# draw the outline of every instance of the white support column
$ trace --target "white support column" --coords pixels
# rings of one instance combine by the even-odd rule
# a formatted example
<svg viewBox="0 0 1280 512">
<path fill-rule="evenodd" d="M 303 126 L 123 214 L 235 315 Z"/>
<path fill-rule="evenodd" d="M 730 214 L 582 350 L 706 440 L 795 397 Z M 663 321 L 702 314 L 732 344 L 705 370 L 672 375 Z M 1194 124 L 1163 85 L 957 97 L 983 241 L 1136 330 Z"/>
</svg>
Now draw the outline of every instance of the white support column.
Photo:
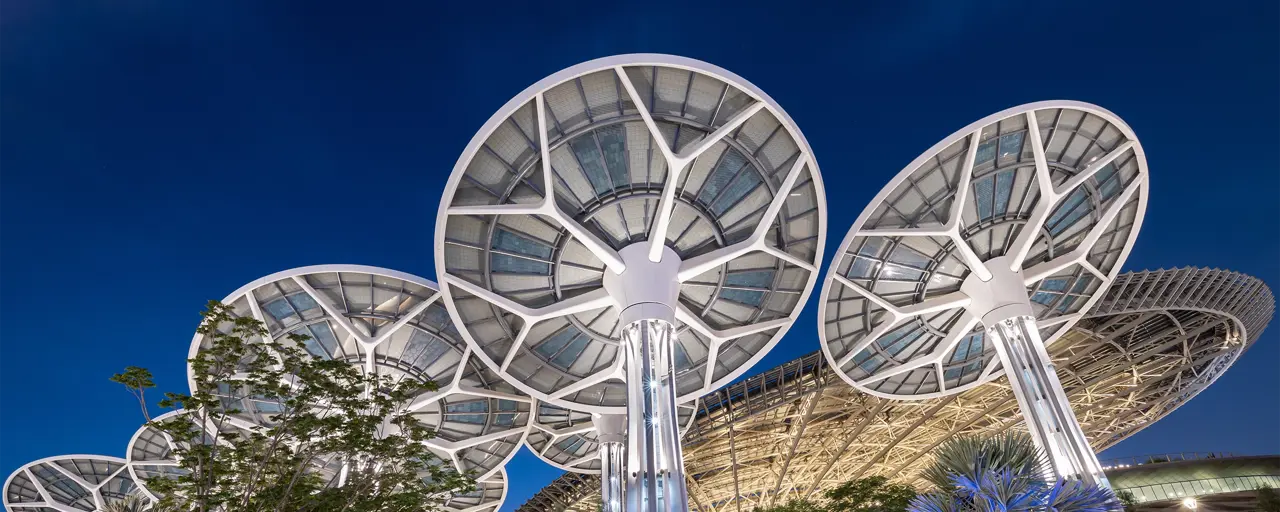
<svg viewBox="0 0 1280 512">
<path fill-rule="evenodd" d="M 1056 477 L 1082 480 L 1087 483 L 1110 487 L 1096 454 L 1091 447 L 1071 408 L 1053 364 L 1041 339 L 1035 318 L 1030 316 L 1019 316 L 987 324 L 986 335 L 994 344 L 1031 435 L 1039 447 L 1048 455 L 1052 470 Z"/>
<path fill-rule="evenodd" d="M 626 415 L 597 415 L 592 419 L 599 437 L 599 455 L 601 463 L 601 494 L 602 512 L 623 512 L 624 508 L 626 474 L 625 457 L 627 419 Z"/>
<path fill-rule="evenodd" d="M 1110 487 L 1098 460 L 1076 419 L 1039 332 L 1039 328 L 1026 289 L 1025 278 L 1021 272 L 1010 271 L 1009 256 L 995 258 L 987 263 L 993 278 L 985 282 L 972 276 L 963 283 L 961 290 L 972 299 L 966 307 L 970 314 L 981 319 L 988 342 L 993 344 L 1013 390 L 1026 424 L 1035 443 L 1048 457 L 1053 475 L 1045 475 L 1051 478 L 1077 479 L 1085 482 Z"/>
<path fill-rule="evenodd" d="M 650 261 L 644 245 L 634 244 L 619 251 L 627 267 L 623 273 L 605 272 L 604 288 L 618 303 L 623 324 L 622 347 L 625 353 L 627 393 L 627 425 L 625 511 L 630 512 L 684 512 L 688 510 L 677 410 L 674 355 L 676 339 L 675 326 L 680 284 L 677 276 L 682 262 L 672 249 L 664 246 L 664 255 L 657 261 Z"/>
<path fill-rule="evenodd" d="M 627 485 L 625 497 L 628 511 L 663 512 L 684 512 L 688 510 L 688 500 L 683 468 L 683 460 L 679 437 L 673 356 L 675 337 L 675 326 L 666 320 L 642 319 L 631 322 L 624 328 L 623 339 L 627 355 L 628 407 Z"/>
</svg>

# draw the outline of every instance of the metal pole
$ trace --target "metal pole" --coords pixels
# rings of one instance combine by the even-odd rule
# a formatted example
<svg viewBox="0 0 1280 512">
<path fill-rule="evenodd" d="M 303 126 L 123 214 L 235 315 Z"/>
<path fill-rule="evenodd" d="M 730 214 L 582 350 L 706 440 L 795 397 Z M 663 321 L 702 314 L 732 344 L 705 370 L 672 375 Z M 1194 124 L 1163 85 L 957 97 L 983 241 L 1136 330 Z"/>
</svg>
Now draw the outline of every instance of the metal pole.
<svg viewBox="0 0 1280 512">
<path fill-rule="evenodd" d="M 629 323 L 622 333 L 627 355 L 627 376 L 629 384 L 628 410 L 627 485 L 625 497 L 628 511 L 683 512 L 689 510 L 679 433 L 679 423 L 676 411 L 676 396 L 673 358 L 675 330 L 671 323 L 663 320 L 643 319 Z"/>
<path fill-rule="evenodd" d="M 1002 365 L 1005 369 L 1026 424 L 1037 445 L 1048 455 L 1054 478 L 1078 479 L 1087 483 L 1110 487 L 1096 454 L 1090 446 L 1071 408 L 1053 364 L 1040 337 L 1035 318 L 1030 316 L 1016 316 L 988 324 L 986 335 L 994 344 Z"/>
<path fill-rule="evenodd" d="M 624 483 L 626 479 L 625 456 L 627 419 L 625 415 L 598 415 L 592 418 L 599 436 L 599 454 L 601 462 L 601 500 L 603 512 L 622 512 L 625 498 Z"/>
</svg>

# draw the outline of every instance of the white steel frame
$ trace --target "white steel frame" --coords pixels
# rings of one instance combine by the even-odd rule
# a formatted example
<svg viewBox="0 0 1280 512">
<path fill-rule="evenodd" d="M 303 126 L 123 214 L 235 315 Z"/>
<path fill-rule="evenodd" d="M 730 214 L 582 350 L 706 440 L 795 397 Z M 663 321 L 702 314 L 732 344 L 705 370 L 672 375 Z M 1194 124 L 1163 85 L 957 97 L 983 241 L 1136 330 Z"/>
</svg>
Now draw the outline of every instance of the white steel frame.
<svg viewBox="0 0 1280 512">
<path fill-rule="evenodd" d="M 351 339 L 355 340 L 366 353 L 364 367 L 368 372 L 377 366 L 375 349 L 440 299 L 439 286 L 434 282 L 408 273 L 377 267 L 347 264 L 329 264 L 295 268 L 268 275 L 246 284 L 223 299 L 223 304 L 230 304 L 243 297 L 247 297 L 254 318 L 266 324 L 264 314 L 253 295 L 255 289 L 273 282 L 291 280 L 297 283 Z M 416 305 L 413 310 L 403 313 L 399 321 L 374 338 L 360 331 L 339 311 L 306 282 L 303 276 L 324 273 L 353 273 L 387 277 L 404 281 L 435 291 L 430 298 Z M 500 462 L 475 477 L 477 481 L 489 481 L 515 455 L 528 433 L 527 422 L 525 427 L 507 429 L 463 441 L 452 441 L 436 438 L 423 442 L 433 450 L 447 455 L 459 471 L 464 470 L 458 455 L 461 451 L 498 440 L 507 440 L 514 446 Z M 517 395 L 465 385 L 461 380 L 473 351 L 468 347 L 449 382 L 437 382 L 439 389 L 419 397 L 406 407 L 406 412 L 417 411 L 454 394 L 478 397 L 504 399 L 533 405 L 529 396 Z M 203 336 L 198 333 L 192 339 L 188 359 L 195 358 L 201 346 Z M 253 429 L 260 426 L 229 415 L 227 420 L 239 428 Z M 189 386 L 194 393 L 195 385 L 193 370 L 188 362 L 187 369 Z"/>
<path fill-rule="evenodd" d="M 19 510 L 15 507 L 35 509 L 44 507 L 61 512 L 85 512 L 84 510 L 61 503 L 54 499 L 52 493 L 41 483 L 40 479 L 30 469 L 39 464 L 46 464 L 87 491 L 93 500 L 94 512 L 104 511 L 108 504 L 101 490 L 114 480 L 122 477 L 133 481 L 134 489 L 132 494 L 140 494 L 140 487 L 128 469 L 128 463 L 123 459 L 109 456 L 77 454 L 49 457 L 30 462 L 17 469 L 6 479 L 3 489 L 3 503 L 6 510 Z M 90 482 L 80 475 L 61 466 L 56 463 L 63 460 L 84 460 L 106 462 L 120 465 L 119 469 L 103 477 L 102 481 L 96 484 Z M 40 497 L 39 502 L 19 502 L 11 501 L 10 487 L 19 475 L 24 475 L 35 487 Z"/>
<path fill-rule="evenodd" d="M 441 201 L 436 227 L 436 265 L 449 311 L 474 353 L 514 385 L 538 399 L 564 407 L 599 414 L 628 413 L 628 509 L 659 510 L 686 509 L 683 468 L 675 409 L 678 402 L 687 402 L 740 376 L 779 341 L 801 310 L 816 280 L 825 240 L 824 203 L 820 174 L 807 142 L 786 113 L 771 98 L 745 80 L 718 67 L 690 59 L 668 55 L 638 54 L 602 58 L 573 66 L 541 80 L 510 100 L 476 133 L 455 166 Z M 645 246 L 643 263 L 638 251 L 616 251 L 561 208 L 554 199 L 556 186 L 547 136 L 547 116 L 543 93 L 556 85 L 585 74 L 613 68 L 666 163 L 667 175 L 652 229 Z M 744 240 L 681 262 L 665 244 L 681 176 L 699 156 L 764 108 L 769 110 L 794 138 L 801 151 L 751 235 Z M 498 293 L 451 275 L 445 257 L 446 222 L 451 215 L 539 215 L 556 222 L 606 265 L 608 274 L 603 288 L 540 308 L 528 308 Z M 679 284 L 757 250 L 810 272 L 798 304 L 787 317 L 725 330 L 713 328 L 678 302 Z M 507 371 L 536 322 L 608 307 L 616 308 L 623 317 L 623 350 L 609 367 L 552 394 L 542 392 Z M 702 139 L 677 152 L 658 127 L 623 66 L 661 66 L 687 70 L 714 77 L 751 95 L 755 102 Z M 451 201 L 470 162 L 490 135 L 530 98 L 534 99 L 541 164 L 538 177 L 545 192 L 539 202 L 455 207 Z M 817 190 L 819 221 L 816 261 L 804 261 L 767 243 L 767 234 L 806 165 Z M 472 335 L 458 312 L 451 292 L 454 286 L 522 318 L 522 325 L 502 362 L 491 358 Z M 677 398 L 672 354 L 676 319 L 710 339 L 704 386 Z M 720 378 L 714 379 L 715 357 L 721 345 L 731 339 L 776 329 L 771 339 L 744 364 Z M 565 395 L 608 380 L 628 382 L 628 404 L 625 409 L 566 402 Z M 625 286 L 610 286 L 608 276 L 619 276 Z M 643 277 L 627 269 L 638 266 L 645 267 Z M 659 486 L 674 500 L 657 495 Z"/>
<path fill-rule="evenodd" d="M 801 147 L 802 153 L 778 190 L 788 190 L 806 165 L 818 190 L 820 224 L 816 262 L 803 261 L 767 245 L 766 232 L 788 196 L 783 192 L 777 195 L 748 239 L 679 264 L 678 279 L 682 283 L 732 260 L 758 250 L 809 271 L 809 282 L 798 303 L 803 306 L 815 283 L 825 240 L 825 204 L 820 171 L 806 139 L 785 111 L 773 99 L 746 80 L 726 70 L 704 62 L 672 55 L 650 54 L 627 54 L 597 59 L 569 67 L 543 79 L 518 94 L 495 113 L 473 137 L 456 164 L 445 188 L 436 221 L 435 263 L 442 284 L 441 291 L 455 323 L 462 324 L 453 304 L 452 287 L 479 297 L 523 319 L 526 326 L 516 335 L 516 342 L 505 361 L 495 361 L 484 352 L 467 329 L 459 329 L 474 353 L 525 393 L 558 406 L 602 414 L 625 413 L 625 407 L 602 407 L 563 401 L 568 392 L 611 379 L 626 380 L 621 357 L 611 367 L 554 396 L 539 391 L 507 373 L 509 361 L 536 322 L 608 307 L 621 309 L 625 306 L 604 289 L 541 308 L 527 308 L 501 295 L 448 274 L 445 258 L 445 228 L 449 215 L 542 215 L 555 220 L 615 273 L 622 274 L 627 268 L 621 255 L 560 209 L 552 197 L 533 203 L 453 207 L 448 200 L 458 188 L 467 165 L 488 138 L 513 112 L 531 100 L 535 100 L 542 133 L 546 133 L 543 93 L 559 83 L 596 71 L 613 68 L 635 104 L 643 105 L 623 68 L 627 66 L 660 66 L 692 71 L 719 79 L 750 94 L 757 102 L 707 137 L 675 155 L 647 110 L 640 108 L 640 114 L 675 178 L 697 158 L 762 108 L 774 115 Z M 680 402 L 688 402 L 741 376 L 780 340 L 802 308 L 798 306 L 788 318 L 726 330 L 716 330 L 686 308 L 675 307 L 677 319 L 714 341 L 710 353 L 731 339 L 778 328 L 767 345 L 748 362 L 720 379 L 709 378 L 700 390 L 677 397 Z M 675 199 L 677 180 L 668 176 L 653 232 L 665 234 Z M 556 189 L 546 142 L 542 139 L 539 176 L 546 190 Z M 646 245 L 649 261 L 659 262 L 665 238 L 651 235 Z"/>
</svg>

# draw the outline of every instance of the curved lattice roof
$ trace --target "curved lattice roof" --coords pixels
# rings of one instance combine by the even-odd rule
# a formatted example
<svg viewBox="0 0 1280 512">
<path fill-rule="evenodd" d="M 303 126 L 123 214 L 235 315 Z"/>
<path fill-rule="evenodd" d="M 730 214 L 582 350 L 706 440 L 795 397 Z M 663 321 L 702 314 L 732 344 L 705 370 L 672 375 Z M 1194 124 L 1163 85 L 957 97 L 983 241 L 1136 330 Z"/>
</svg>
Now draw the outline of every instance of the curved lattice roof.
<svg viewBox="0 0 1280 512">
<path fill-rule="evenodd" d="M 42 459 L 27 464 L 16 470 L 5 482 L 3 500 L 6 509 L 12 512 L 97 512 L 104 510 L 109 504 L 141 492 L 129 473 L 125 460 L 114 457 L 91 455 L 67 455 Z"/>
<path fill-rule="evenodd" d="M 679 399 L 685 403 L 740 376 L 781 338 L 812 289 L 823 250 L 825 198 L 811 149 L 787 114 L 764 93 L 734 74 L 705 63 L 668 55 L 625 55 L 591 61 L 563 70 L 531 86 L 498 111 L 477 134 L 456 165 L 441 202 L 436 231 L 436 265 L 451 312 L 480 357 L 523 390 L 543 401 L 590 412 L 622 414 L 624 401 L 618 306 L 602 286 L 605 273 L 623 271 L 622 248 L 643 244 L 647 255 L 668 254 L 681 260 L 678 341 L 675 354 Z"/>
<path fill-rule="evenodd" d="M 347 361 L 367 371 L 398 379 L 434 380 L 441 388 L 435 392 L 425 392 L 408 406 L 420 420 L 437 431 L 437 436 L 426 443 L 443 459 L 452 461 L 458 469 L 484 481 L 495 473 L 515 453 L 526 433 L 532 400 L 477 361 L 460 337 L 441 301 L 435 283 L 422 278 L 386 269 L 354 265 L 323 265 L 294 269 L 267 276 L 245 286 L 223 299 L 237 315 L 251 316 L 265 323 L 272 338 L 278 339 L 292 332 L 310 337 L 301 347 L 313 357 Z M 232 416 L 244 428 L 270 423 L 271 416 L 281 410 L 282 404 L 255 398 L 249 389 L 223 389 L 227 405 L 243 411 Z M 199 333 L 192 340 L 191 357 L 207 344 Z"/>
<path fill-rule="evenodd" d="M 931 449 L 956 434 L 989 434 L 1022 426 L 1017 404 L 1010 390 L 1000 381 L 953 395 L 917 401 L 902 401 L 874 396 L 855 390 L 838 377 L 820 353 L 813 353 L 703 397 L 698 416 L 684 442 L 691 507 L 700 511 L 741 510 L 807 496 L 856 477 L 880 475 L 915 483 Z M 1168 414 L 1211 384 L 1257 339 L 1274 314 L 1275 302 L 1270 289 L 1258 279 L 1228 271 L 1187 268 L 1121 274 L 1083 318 L 1050 349 L 1068 397 L 1092 446 L 1103 451 Z M 521 506 L 521 511 L 596 510 L 599 484 L 596 476 L 568 473 Z"/>
</svg>

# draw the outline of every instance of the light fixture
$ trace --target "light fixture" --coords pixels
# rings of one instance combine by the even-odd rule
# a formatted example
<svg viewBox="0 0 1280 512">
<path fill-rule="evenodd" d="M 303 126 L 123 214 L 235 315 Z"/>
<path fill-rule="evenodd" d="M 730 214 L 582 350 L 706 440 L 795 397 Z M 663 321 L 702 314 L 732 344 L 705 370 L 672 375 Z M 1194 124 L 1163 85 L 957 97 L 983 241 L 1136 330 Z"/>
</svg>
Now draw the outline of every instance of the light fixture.
<svg viewBox="0 0 1280 512">
<path fill-rule="evenodd" d="M 1182 500 L 1182 504 L 1184 508 L 1194 510 L 1198 508 L 1198 503 L 1195 497 L 1187 497 Z"/>
</svg>

